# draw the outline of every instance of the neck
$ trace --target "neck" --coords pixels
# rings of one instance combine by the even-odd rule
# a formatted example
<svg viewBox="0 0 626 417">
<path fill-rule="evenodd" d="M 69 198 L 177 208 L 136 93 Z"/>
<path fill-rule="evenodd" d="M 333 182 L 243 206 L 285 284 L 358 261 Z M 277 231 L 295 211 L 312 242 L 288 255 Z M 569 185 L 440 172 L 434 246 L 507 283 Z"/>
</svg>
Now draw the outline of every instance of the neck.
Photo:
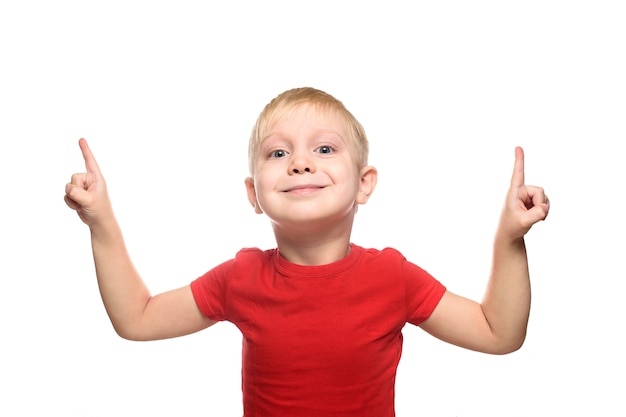
<svg viewBox="0 0 626 417">
<path fill-rule="evenodd" d="M 301 265 L 308 265 L 312 266 L 330 264 L 346 257 L 350 251 L 350 242 L 352 221 L 342 227 L 336 225 L 332 228 L 321 227 L 296 230 L 292 228 L 286 230 L 274 224 L 274 232 L 279 251 L 282 257 L 290 262 Z"/>
<path fill-rule="evenodd" d="M 324 265 L 339 261 L 347 256 L 350 251 L 350 241 L 330 241 L 328 242 L 322 242 L 310 245 L 303 245 L 300 242 L 294 245 L 289 242 L 278 243 L 278 248 L 281 256 L 290 262 L 300 265 L 306 265 L 311 266 Z"/>
</svg>

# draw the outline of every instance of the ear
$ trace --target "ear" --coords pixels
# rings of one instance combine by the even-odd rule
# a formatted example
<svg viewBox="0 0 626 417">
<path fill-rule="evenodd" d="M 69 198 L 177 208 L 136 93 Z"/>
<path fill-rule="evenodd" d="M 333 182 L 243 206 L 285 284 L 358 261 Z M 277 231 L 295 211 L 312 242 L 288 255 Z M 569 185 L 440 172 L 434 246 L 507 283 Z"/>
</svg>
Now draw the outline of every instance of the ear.
<svg viewBox="0 0 626 417">
<path fill-rule="evenodd" d="M 252 177 L 249 177 L 245 179 L 245 183 L 247 192 L 248 199 L 251 204 L 254 208 L 255 209 L 255 213 L 260 214 L 264 213 L 263 212 L 258 203 L 258 201 L 256 195 L 256 189 L 255 191 L 254 181 Z"/>
<path fill-rule="evenodd" d="M 377 182 L 377 176 L 378 176 L 376 168 L 370 166 L 366 166 L 361 170 L 360 177 L 360 181 L 359 188 L 356 200 L 356 204 L 365 204 L 368 200 L 370 196 L 373 192 L 376 186 Z"/>
</svg>

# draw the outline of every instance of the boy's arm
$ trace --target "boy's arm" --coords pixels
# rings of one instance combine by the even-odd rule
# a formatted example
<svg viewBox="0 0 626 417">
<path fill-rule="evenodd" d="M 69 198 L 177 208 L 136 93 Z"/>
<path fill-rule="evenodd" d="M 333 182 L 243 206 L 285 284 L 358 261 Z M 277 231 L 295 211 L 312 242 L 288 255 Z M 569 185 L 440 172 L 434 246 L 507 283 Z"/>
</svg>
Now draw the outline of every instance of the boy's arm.
<svg viewBox="0 0 626 417">
<path fill-rule="evenodd" d="M 524 152 L 519 146 L 516 150 L 515 167 L 495 238 L 491 274 L 482 303 L 478 303 L 447 291 L 431 316 L 420 326 L 429 333 L 447 342 L 470 349 L 488 353 L 503 354 L 517 350 L 523 343 L 525 338 L 530 308 L 531 293 L 528 266 L 524 236 L 534 224 L 546 218 L 549 210 L 549 201 L 542 188 L 524 185 Z"/>
<path fill-rule="evenodd" d="M 106 310 L 117 333 L 124 338 L 134 340 L 150 340 L 174 337 L 196 332 L 215 323 L 206 318 L 198 309 L 189 286 L 152 296 L 133 265 L 126 248 L 121 230 L 114 215 L 104 180 L 97 163 L 86 141 L 82 138 L 79 143 L 85 162 L 87 172 L 73 175 L 71 182 L 66 185 L 65 201 L 70 208 L 76 210 L 81 220 L 89 226 L 97 278 L 100 291 Z"/>
</svg>

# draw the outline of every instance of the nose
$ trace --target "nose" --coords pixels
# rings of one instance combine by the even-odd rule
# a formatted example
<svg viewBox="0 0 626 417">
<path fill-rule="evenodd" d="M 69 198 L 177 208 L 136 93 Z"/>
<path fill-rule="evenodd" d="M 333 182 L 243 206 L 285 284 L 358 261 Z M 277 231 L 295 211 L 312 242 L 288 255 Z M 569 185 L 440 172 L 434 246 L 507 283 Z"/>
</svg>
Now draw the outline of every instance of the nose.
<svg viewBox="0 0 626 417">
<path fill-rule="evenodd" d="M 315 171 L 314 163 L 311 157 L 305 153 L 294 154 L 289 169 L 290 174 L 298 174 L 311 173 Z"/>
</svg>

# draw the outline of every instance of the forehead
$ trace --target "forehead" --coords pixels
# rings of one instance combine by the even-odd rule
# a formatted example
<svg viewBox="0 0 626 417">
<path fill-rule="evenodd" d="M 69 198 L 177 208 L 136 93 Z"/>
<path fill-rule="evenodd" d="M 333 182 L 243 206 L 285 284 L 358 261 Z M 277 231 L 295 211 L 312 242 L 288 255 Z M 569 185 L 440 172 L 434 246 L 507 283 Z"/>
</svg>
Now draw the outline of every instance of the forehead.
<svg viewBox="0 0 626 417">
<path fill-rule="evenodd" d="M 276 109 L 274 113 L 268 119 L 260 139 L 263 140 L 270 136 L 282 133 L 312 131 L 316 131 L 333 133 L 339 136 L 346 141 L 348 137 L 348 123 L 345 116 L 338 110 L 326 105 L 311 103 L 302 103 L 288 108 Z"/>
</svg>

